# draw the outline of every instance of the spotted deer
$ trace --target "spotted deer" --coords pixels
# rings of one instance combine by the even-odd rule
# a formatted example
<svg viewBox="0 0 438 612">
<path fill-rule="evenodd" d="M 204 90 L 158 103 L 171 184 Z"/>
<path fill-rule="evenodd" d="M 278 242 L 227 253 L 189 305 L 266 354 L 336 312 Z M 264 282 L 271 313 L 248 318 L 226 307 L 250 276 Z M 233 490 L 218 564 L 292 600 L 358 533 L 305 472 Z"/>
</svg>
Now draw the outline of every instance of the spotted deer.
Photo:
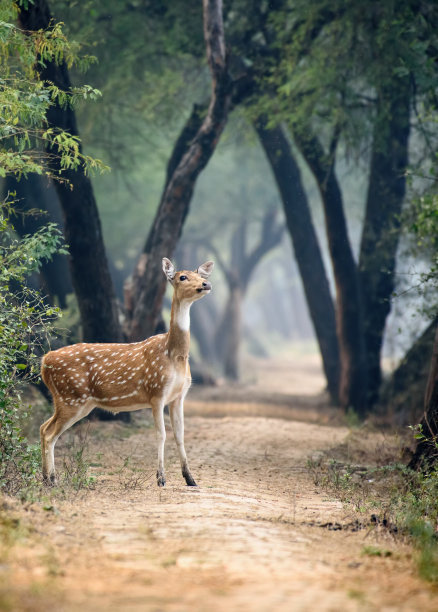
<svg viewBox="0 0 438 612">
<path fill-rule="evenodd" d="M 42 359 L 41 378 L 52 393 L 54 405 L 54 415 L 40 427 L 43 477 L 47 484 L 56 483 L 54 448 L 60 435 L 82 418 L 89 414 L 95 406 L 115 413 L 131 411 L 146 407 L 152 407 L 158 443 L 158 461 L 157 486 L 164 486 L 166 482 L 164 468 L 164 447 L 166 436 L 164 420 L 164 406 L 169 405 L 170 418 L 179 454 L 183 476 L 188 486 L 197 486 L 190 472 L 184 445 L 184 425 L 183 402 L 191 383 L 190 367 L 188 362 L 190 339 L 190 308 L 193 302 L 210 293 L 212 287 L 208 279 L 215 265 L 210 260 L 193 271 L 176 271 L 170 259 L 162 258 L 163 272 L 173 287 L 173 295 L 169 331 L 140 342 L 124 344 L 96 344 L 80 343 L 49 352 Z"/>
</svg>

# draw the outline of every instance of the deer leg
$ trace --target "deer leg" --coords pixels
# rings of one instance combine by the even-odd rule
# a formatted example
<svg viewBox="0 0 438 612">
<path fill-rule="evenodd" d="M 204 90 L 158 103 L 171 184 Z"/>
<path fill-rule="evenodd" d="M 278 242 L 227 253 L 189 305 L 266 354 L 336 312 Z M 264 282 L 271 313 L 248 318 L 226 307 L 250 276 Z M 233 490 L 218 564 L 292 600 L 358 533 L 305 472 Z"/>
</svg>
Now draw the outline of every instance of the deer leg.
<svg viewBox="0 0 438 612">
<path fill-rule="evenodd" d="M 169 407 L 170 417 L 174 435 L 178 450 L 182 469 L 182 474 L 188 486 L 197 486 L 195 481 L 190 472 L 184 445 L 184 420 L 183 407 L 184 395 L 183 395 L 170 403 Z"/>
<path fill-rule="evenodd" d="M 164 419 L 164 406 L 162 402 L 152 405 L 152 409 L 155 425 L 158 448 L 158 458 L 157 481 L 157 485 L 161 487 L 165 486 L 166 482 L 164 467 L 164 448 L 166 437 L 166 433 Z"/>
<path fill-rule="evenodd" d="M 56 477 L 54 453 L 55 444 L 60 436 L 75 423 L 88 414 L 93 409 L 85 406 L 72 415 L 71 411 L 66 410 L 63 405 L 61 410 L 59 400 L 55 404 L 55 414 L 45 422 L 40 428 L 43 479 L 45 483 L 52 485 L 56 483 Z"/>
</svg>

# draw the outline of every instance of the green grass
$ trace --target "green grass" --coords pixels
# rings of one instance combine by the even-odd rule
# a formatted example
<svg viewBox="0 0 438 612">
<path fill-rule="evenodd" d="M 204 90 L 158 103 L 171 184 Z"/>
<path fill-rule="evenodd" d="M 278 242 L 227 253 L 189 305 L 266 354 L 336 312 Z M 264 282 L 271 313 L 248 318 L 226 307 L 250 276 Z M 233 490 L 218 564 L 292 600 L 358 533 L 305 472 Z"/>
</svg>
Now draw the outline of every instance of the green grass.
<svg viewBox="0 0 438 612">
<path fill-rule="evenodd" d="M 362 552 L 363 555 L 375 557 L 387 557 L 392 556 L 392 552 L 391 551 L 374 546 L 370 545 L 368 545 L 363 547 Z"/>
</svg>

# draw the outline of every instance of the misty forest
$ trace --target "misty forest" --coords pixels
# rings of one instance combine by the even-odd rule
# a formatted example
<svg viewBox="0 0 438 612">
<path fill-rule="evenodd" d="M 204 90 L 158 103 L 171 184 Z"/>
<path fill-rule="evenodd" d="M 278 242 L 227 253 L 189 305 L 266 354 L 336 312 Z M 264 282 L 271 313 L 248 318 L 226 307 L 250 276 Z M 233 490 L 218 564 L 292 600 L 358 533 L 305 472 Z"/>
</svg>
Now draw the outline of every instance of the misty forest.
<svg viewBox="0 0 438 612">
<path fill-rule="evenodd" d="M 162 0 L 0 0 L 0 610 L 59 610 L 244 611 L 438 609 L 438 4 L 431 0 Z"/>
</svg>

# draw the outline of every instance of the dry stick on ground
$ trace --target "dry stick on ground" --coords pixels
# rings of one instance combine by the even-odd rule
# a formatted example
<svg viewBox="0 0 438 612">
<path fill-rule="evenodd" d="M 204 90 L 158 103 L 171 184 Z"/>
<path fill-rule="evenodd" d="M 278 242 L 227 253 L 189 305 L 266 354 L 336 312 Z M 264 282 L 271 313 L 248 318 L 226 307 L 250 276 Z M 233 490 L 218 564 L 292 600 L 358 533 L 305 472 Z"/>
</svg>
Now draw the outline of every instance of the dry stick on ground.
<svg viewBox="0 0 438 612">
<path fill-rule="evenodd" d="M 198 131 L 166 184 L 158 209 L 142 254 L 135 268 L 132 279 L 126 289 L 126 331 L 130 341 L 139 340 L 148 336 L 154 332 L 159 319 L 166 281 L 161 278 L 159 266 L 162 257 L 167 255 L 172 256 L 177 245 L 188 210 L 197 178 L 212 156 L 226 123 L 231 101 L 232 82 L 228 71 L 222 15 L 222 0 L 204 0 L 204 32 L 208 62 L 212 76 L 212 94 L 207 113 Z"/>
</svg>

